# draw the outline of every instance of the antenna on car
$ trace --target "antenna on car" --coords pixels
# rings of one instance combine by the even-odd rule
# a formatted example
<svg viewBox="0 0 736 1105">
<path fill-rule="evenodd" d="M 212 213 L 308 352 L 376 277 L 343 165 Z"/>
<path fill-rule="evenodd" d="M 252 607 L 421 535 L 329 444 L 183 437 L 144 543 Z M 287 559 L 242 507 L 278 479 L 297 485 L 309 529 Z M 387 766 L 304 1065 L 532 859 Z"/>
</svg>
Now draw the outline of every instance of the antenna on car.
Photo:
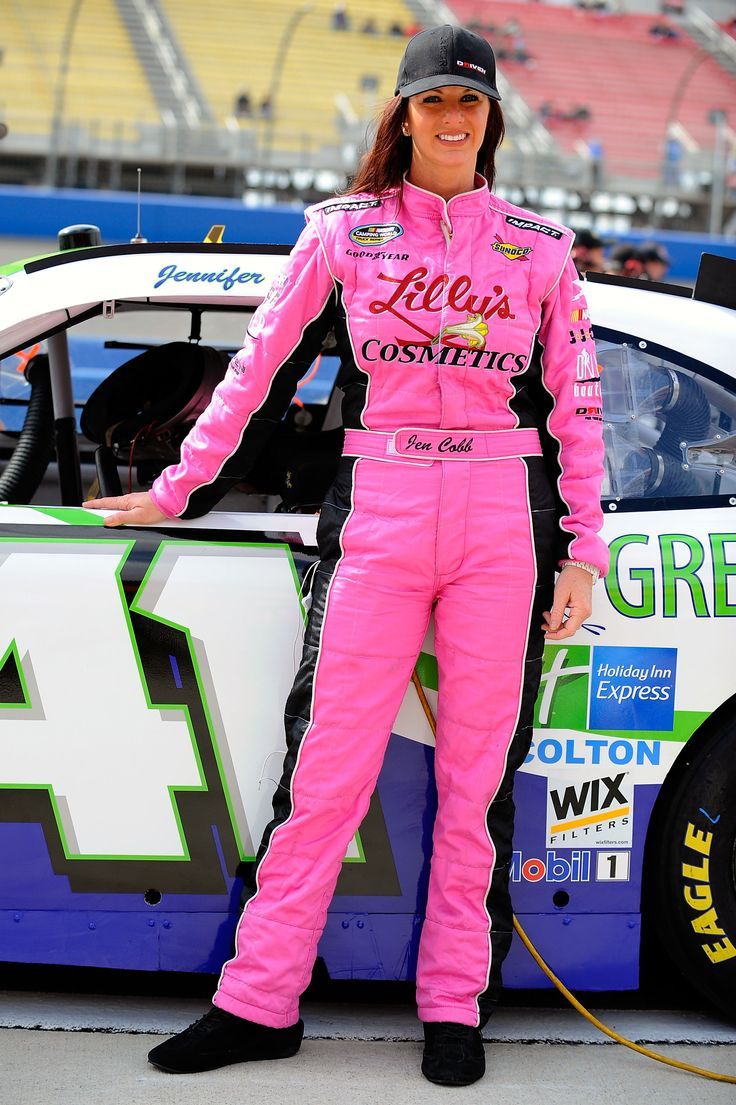
<svg viewBox="0 0 736 1105">
<path fill-rule="evenodd" d="M 142 244 L 148 241 L 141 233 L 141 175 L 142 171 L 140 167 L 137 170 L 137 226 L 136 235 L 130 240 L 130 244 Z"/>
</svg>

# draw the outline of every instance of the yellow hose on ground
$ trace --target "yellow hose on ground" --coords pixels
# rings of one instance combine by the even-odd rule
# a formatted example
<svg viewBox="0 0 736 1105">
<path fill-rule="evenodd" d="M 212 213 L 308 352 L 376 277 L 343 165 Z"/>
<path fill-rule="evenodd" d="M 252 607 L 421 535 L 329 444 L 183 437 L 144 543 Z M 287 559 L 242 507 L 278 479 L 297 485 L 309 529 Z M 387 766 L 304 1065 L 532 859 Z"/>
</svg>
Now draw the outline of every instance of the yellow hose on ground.
<svg viewBox="0 0 736 1105">
<path fill-rule="evenodd" d="M 659 1062 L 709 1079 L 736 1085 L 736 1076 L 715 1072 L 673 1059 L 651 1050 L 626 1038 L 604 1024 L 581 1004 L 549 967 L 532 943 L 514 914 L 513 921 L 515 930 L 529 952 L 542 970 L 558 990 L 583 1017 L 608 1037 L 632 1050 Z M 412 681 L 433 734 L 436 736 L 436 722 L 416 669 L 412 675 Z"/>
</svg>

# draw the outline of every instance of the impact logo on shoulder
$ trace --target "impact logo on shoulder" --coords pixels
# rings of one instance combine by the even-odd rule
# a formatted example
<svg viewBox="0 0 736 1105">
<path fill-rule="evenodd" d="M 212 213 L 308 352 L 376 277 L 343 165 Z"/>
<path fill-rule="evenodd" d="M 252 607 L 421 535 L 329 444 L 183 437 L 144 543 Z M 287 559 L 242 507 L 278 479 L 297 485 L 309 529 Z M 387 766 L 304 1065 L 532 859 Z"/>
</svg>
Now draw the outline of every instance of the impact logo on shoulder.
<svg viewBox="0 0 736 1105">
<path fill-rule="evenodd" d="M 547 236 L 558 240 L 563 237 L 562 231 L 558 229 L 536 221 L 511 215 L 506 215 L 505 222 L 520 229 L 527 230 Z"/>
<path fill-rule="evenodd" d="M 379 247 L 403 235 L 404 231 L 402 226 L 397 223 L 363 225 L 353 228 L 349 234 L 350 240 L 355 244 L 365 247 Z"/>
</svg>

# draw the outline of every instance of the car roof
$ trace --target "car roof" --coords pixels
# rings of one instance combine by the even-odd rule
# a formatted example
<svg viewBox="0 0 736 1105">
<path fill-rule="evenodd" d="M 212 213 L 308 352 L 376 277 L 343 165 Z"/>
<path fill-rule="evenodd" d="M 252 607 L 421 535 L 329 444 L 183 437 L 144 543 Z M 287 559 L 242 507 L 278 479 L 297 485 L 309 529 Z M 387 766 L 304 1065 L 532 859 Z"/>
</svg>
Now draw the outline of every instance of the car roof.
<svg viewBox="0 0 736 1105">
<path fill-rule="evenodd" d="M 148 243 L 93 247 L 57 253 L 4 267 L 0 272 L 0 358 L 106 310 L 122 311 L 152 308 L 226 310 L 253 310 L 261 303 L 291 247 L 287 245 L 188 243 Z M 736 334 L 736 310 L 691 298 L 687 288 L 614 278 L 592 278 L 583 283 L 594 326 L 650 342 L 705 363 L 732 377 L 736 374 L 732 351 Z"/>
<path fill-rule="evenodd" d="M 642 281 L 618 279 L 604 281 L 590 280 L 584 281 L 584 290 L 595 329 L 599 332 L 606 329 L 675 351 L 689 358 L 706 364 L 731 377 L 736 376 L 733 351 L 736 340 L 736 311 L 726 307 L 689 298 L 688 289 L 658 285 L 654 289 Z"/>
<path fill-rule="evenodd" d="M 109 303 L 115 311 L 151 307 L 185 308 L 200 307 L 216 310 L 252 310 L 262 301 L 291 247 L 284 245 L 264 246 L 199 243 L 148 243 L 132 245 L 105 246 L 66 251 L 0 269 L 0 358 L 89 317 L 102 313 Z"/>
</svg>

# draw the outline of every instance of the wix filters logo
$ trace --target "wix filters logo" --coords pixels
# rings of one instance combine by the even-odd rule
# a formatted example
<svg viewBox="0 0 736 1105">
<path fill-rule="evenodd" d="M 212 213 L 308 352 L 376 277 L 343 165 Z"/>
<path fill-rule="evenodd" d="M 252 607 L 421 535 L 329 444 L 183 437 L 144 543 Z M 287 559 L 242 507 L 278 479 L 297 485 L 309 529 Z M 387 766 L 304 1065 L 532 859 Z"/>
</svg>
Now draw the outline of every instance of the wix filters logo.
<svg viewBox="0 0 736 1105">
<path fill-rule="evenodd" d="M 592 848 L 616 846 L 630 847 L 632 843 L 634 788 L 627 771 L 614 774 L 570 781 L 570 775 L 550 775 L 548 782 L 546 846 L 578 847 L 582 845 Z"/>
</svg>

